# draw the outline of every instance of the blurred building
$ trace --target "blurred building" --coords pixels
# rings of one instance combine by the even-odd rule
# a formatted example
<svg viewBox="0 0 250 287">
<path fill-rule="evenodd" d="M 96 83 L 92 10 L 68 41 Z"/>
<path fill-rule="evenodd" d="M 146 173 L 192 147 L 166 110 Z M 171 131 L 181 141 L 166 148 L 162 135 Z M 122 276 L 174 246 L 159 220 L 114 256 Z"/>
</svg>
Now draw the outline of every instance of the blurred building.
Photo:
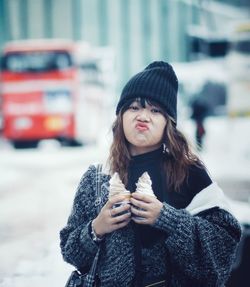
<svg viewBox="0 0 250 287">
<path fill-rule="evenodd" d="M 86 41 L 93 45 L 113 46 L 115 50 L 118 81 L 119 86 L 130 76 L 153 60 L 186 61 L 190 59 L 190 51 L 194 51 L 197 46 L 197 33 L 193 35 L 194 29 L 189 30 L 190 26 L 206 26 L 210 32 L 224 31 L 231 20 L 240 18 L 247 13 L 248 0 L 224 0 L 218 1 L 198 0 L 99 0 L 0 0 L 0 49 L 5 42 L 11 40 L 41 38 L 63 38 Z"/>
</svg>

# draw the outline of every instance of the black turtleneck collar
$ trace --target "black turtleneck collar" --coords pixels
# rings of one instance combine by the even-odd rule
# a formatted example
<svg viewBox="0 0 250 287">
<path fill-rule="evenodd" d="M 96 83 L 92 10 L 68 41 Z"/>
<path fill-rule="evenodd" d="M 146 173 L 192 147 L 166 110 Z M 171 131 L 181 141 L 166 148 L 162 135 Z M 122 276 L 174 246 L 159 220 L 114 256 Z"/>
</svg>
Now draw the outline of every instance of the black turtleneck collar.
<svg viewBox="0 0 250 287">
<path fill-rule="evenodd" d="M 142 154 L 133 156 L 131 158 L 130 165 L 131 167 L 139 165 L 141 165 L 157 161 L 161 160 L 163 155 L 163 148 L 161 147 L 156 150 Z"/>
</svg>

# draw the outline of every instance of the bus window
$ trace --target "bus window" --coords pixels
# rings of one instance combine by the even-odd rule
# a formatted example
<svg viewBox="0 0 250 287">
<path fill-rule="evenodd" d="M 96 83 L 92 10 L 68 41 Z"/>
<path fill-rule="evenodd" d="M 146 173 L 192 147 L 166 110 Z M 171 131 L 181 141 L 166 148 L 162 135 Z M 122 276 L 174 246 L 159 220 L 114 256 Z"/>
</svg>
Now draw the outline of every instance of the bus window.
<svg viewBox="0 0 250 287">
<path fill-rule="evenodd" d="M 6 71 L 18 73 L 27 72 L 46 72 L 54 70 L 63 70 L 68 68 L 72 66 L 72 60 L 70 55 L 66 52 L 60 52 L 54 51 L 56 52 L 45 51 L 47 52 L 17 52 L 9 53 L 3 58 L 2 65 L 2 69 Z"/>
</svg>

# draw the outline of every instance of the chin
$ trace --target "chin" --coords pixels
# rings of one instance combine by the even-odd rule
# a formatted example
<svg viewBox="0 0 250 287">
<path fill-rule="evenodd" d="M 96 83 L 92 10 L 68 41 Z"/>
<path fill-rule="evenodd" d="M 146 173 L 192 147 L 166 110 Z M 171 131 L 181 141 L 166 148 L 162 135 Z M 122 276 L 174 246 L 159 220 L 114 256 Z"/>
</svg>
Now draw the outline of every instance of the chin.
<svg viewBox="0 0 250 287">
<path fill-rule="evenodd" d="M 136 142 L 132 143 L 133 146 L 137 148 L 147 148 L 151 146 L 152 145 L 147 144 L 149 143 L 141 142 Z"/>
</svg>

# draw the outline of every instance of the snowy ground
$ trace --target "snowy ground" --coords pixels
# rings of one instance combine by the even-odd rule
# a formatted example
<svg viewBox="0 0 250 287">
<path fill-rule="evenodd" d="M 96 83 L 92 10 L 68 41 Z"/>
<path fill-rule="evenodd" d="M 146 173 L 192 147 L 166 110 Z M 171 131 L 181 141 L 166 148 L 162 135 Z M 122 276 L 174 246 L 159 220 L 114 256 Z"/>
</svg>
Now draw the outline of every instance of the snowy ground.
<svg viewBox="0 0 250 287">
<path fill-rule="evenodd" d="M 0 144 L 1 153 L 0 162 L 0 250 L 1 257 L 0 270 L 0 287 L 26 287 L 63 286 L 72 268 L 62 261 L 59 246 L 59 231 L 64 225 L 69 214 L 75 189 L 82 174 L 90 163 L 97 162 L 105 157 L 107 153 L 107 140 L 102 137 L 96 146 L 72 148 L 60 148 L 53 142 L 42 143 L 37 150 L 23 150 L 15 151 L 5 143 Z M 229 197 L 241 200 L 241 203 L 236 203 L 232 206 L 238 218 L 243 222 L 250 222 L 250 207 L 249 203 L 250 193 L 250 119 L 230 120 L 223 118 L 211 119 L 207 120 L 207 133 L 204 150 L 200 155 L 205 162 L 213 178 L 218 181 Z M 181 127 L 188 137 L 192 138 L 194 131 L 193 122 L 189 122 Z"/>
</svg>

